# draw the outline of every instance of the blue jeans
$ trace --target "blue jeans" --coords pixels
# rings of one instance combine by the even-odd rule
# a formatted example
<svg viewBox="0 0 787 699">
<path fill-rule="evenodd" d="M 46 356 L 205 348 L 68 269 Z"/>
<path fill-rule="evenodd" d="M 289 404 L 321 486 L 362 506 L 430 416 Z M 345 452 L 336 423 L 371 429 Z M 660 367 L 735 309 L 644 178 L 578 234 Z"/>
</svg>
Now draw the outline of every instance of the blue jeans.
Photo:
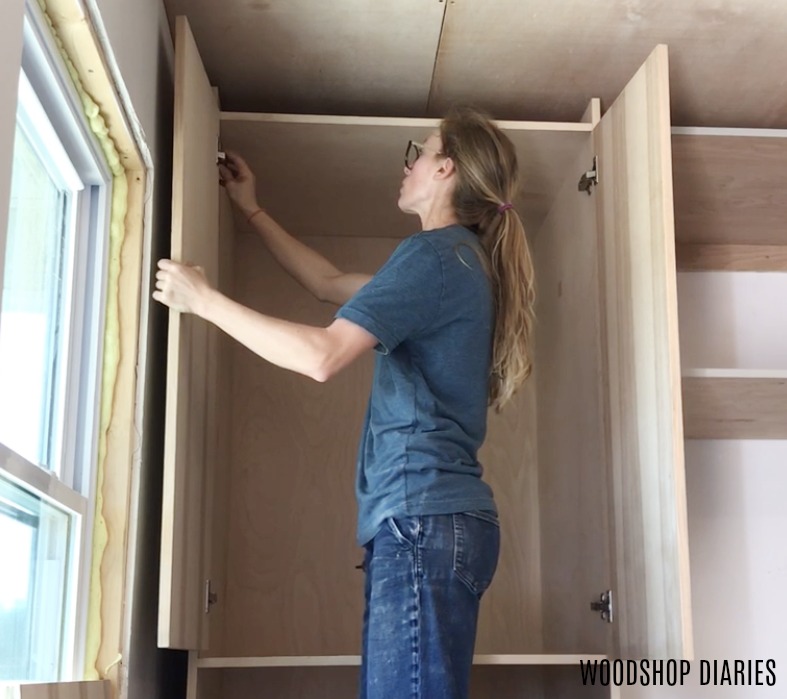
<svg viewBox="0 0 787 699">
<path fill-rule="evenodd" d="M 467 699 L 480 599 L 491 582 L 498 561 L 500 533 L 497 517 L 493 512 L 475 511 L 458 514 L 402 517 L 388 519 L 366 548 L 364 567 L 366 573 L 360 699 Z"/>
</svg>

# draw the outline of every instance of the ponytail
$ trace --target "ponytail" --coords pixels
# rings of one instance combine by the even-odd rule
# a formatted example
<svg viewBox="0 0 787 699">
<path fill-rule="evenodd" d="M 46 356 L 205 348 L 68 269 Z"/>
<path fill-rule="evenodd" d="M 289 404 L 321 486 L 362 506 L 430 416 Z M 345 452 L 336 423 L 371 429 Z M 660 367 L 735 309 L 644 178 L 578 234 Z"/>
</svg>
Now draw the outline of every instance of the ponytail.
<svg viewBox="0 0 787 699">
<path fill-rule="evenodd" d="M 441 124 L 442 151 L 455 162 L 457 183 L 453 193 L 453 207 L 460 223 L 475 231 L 487 255 L 487 270 L 492 284 L 495 310 L 495 322 L 489 395 L 489 403 L 498 413 L 532 372 L 532 342 L 534 321 L 535 287 L 532 259 L 521 219 L 511 203 L 518 189 L 518 167 L 515 149 L 509 138 L 484 114 L 469 108 L 453 109 Z"/>
</svg>

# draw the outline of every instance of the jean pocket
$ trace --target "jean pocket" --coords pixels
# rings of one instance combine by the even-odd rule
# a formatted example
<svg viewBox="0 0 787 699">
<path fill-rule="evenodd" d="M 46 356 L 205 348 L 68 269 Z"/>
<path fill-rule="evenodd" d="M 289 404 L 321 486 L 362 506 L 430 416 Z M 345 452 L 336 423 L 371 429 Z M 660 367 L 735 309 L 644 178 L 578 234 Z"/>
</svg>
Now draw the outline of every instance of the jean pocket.
<svg viewBox="0 0 787 699">
<path fill-rule="evenodd" d="M 500 540 L 500 528 L 496 513 L 483 511 L 453 514 L 454 534 L 454 553 L 453 568 L 457 577 L 471 592 L 480 598 L 490 585 L 498 563 Z"/>
<path fill-rule="evenodd" d="M 411 516 L 409 517 L 399 517 L 395 518 L 391 517 L 386 520 L 387 525 L 389 529 L 398 543 L 408 548 L 415 548 L 418 544 L 418 540 L 422 527 L 422 518 L 417 516 Z"/>
</svg>

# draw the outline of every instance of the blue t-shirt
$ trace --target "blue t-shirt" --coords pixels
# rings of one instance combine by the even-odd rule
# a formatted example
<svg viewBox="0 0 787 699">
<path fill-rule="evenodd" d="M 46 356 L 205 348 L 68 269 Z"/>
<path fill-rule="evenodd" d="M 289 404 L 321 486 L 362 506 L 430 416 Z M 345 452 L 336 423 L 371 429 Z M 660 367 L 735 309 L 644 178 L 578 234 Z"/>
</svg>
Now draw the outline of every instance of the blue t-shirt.
<svg viewBox="0 0 787 699">
<path fill-rule="evenodd" d="M 474 232 L 455 224 L 445 228 L 421 232 L 405 239 L 375 276 L 337 311 L 336 317 L 349 320 L 370 332 L 378 341 L 373 382 L 358 453 L 356 492 L 358 503 L 358 541 L 362 546 L 374 537 L 382 522 L 389 517 L 454 513 L 479 509 L 496 511 L 491 488 L 481 480 L 482 470 L 476 454 L 485 437 L 494 318 L 494 305 L 491 284 L 480 261 L 484 253 Z"/>
</svg>

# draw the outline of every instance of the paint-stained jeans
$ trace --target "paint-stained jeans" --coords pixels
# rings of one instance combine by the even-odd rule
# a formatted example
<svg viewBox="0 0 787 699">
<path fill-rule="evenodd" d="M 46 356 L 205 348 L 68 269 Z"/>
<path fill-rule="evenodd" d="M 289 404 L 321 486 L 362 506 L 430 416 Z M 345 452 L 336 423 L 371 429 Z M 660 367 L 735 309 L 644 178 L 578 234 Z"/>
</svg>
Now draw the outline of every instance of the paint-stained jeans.
<svg viewBox="0 0 787 699">
<path fill-rule="evenodd" d="M 404 517 L 388 519 L 373 540 L 366 547 L 364 566 L 366 573 L 360 699 L 467 699 L 480 599 L 491 581 L 498 562 L 500 532 L 497 516 L 492 512 L 476 511 L 458 514 Z"/>
</svg>

